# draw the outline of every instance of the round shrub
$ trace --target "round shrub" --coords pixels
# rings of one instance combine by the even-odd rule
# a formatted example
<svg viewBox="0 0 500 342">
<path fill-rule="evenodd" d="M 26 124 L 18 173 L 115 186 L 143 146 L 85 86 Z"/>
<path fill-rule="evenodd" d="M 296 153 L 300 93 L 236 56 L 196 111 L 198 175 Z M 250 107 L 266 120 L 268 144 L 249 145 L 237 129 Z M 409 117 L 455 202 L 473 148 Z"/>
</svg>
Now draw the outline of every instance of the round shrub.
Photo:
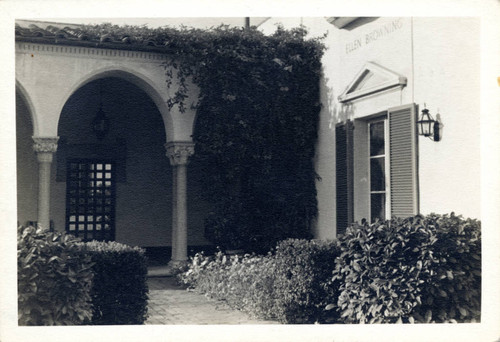
<svg viewBox="0 0 500 342">
<path fill-rule="evenodd" d="M 479 322 L 481 315 L 481 228 L 480 221 L 469 218 L 465 219 L 452 213 L 448 215 L 439 215 L 431 214 L 426 218 L 427 224 L 436 227 L 437 239 L 433 247 L 433 262 L 430 266 L 431 277 L 422 289 L 422 304 L 416 307 L 412 315 L 419 321 L 429 321 L 442 322 L 446 321 L 457 322 Z"/>
<path fill-rule="evenodd" d="M 481 255 L 480 222 L 472 219 L 464 219 L 453 214 L 447 215 L 430 215 L 426 217 L 419 216 L 371 224 L 357 225 L 348 228 L 344 236 L 340 238 L 341 255 L 337 258 L 332 283 L 338 284 L 341 292 L 334 311 L 340 314 L 342 320 L 347 323 L 444 322 L 472 322 L 480 319 Z"/>
<path fill-rule="evenodd" d="M 276 315 L 278 320 L 285 323 L 301 323 L 330 322 L 336 318 L 328 316 L 324 309 L 326 305 L 337 299 L 337 291 L 335 287 L 328 284 L 335 265 L 334 260 L 340 255 L 336 241 L 307 240 L 299 239 L 289 239 L 279 243 L 276 248 L 275 263 L 276 280 L 275 278 Z"/>
<path fill-rule="evenodd" d="M 92 305 L 93 312 L 91 324 L 98 325 L 143 324 L 147 318 L 148 287 L 147 282 L 147 261 L 144 250 L 138 247 L 133 247 L 115 242 L 106 242 L 92 241 L 81 245 L 90 256 L 94 264 L 92 269 L 95 274 L 91 291 Z"/>
<path fill-rule="evenodd" d="M 17 236 L 18 248 L 17 254 L 18 264 L 18 325 L 71 325 L 84 324 L 91 319 L 92 313 L 90 292 L 93 276 L 91 259 L 83 253 L 78 245 L 79 240 L 73 236 L 37 228 L 31 227 L 19 227 Z"/>
</svg>

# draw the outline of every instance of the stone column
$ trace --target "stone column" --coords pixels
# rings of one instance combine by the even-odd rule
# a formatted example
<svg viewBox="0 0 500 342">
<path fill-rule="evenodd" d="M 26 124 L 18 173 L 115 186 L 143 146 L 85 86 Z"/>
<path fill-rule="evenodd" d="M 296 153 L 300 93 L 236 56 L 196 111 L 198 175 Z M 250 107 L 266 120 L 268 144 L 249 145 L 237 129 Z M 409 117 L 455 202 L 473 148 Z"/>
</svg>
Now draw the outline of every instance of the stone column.
<svg viewBox="0 0 500 342">
<path fill-rule="evenodd" d="M 33 148 L 37 155 L 39 172 L 38 187 L 38 216 L 37 221 L 40 226 L 47 229 L 50 228 L 50 185 L 51 165 L 53 158 L 53 154 L 56 152 L 57 148 L 58 137 L 33 137 L 34 143 Z"/>
<path fill-rule="evenodd" d="M 172 256 L 169 266 L 175 266 L 181 264 L 187 260 L 187 166 L 189 157 L 194 153 L 194 143 L 190 142 L 170 142 L 165 145 L 167 158 L 168 156 L 173 169 L 173 195 L 172 228 Z"/>
</svg>

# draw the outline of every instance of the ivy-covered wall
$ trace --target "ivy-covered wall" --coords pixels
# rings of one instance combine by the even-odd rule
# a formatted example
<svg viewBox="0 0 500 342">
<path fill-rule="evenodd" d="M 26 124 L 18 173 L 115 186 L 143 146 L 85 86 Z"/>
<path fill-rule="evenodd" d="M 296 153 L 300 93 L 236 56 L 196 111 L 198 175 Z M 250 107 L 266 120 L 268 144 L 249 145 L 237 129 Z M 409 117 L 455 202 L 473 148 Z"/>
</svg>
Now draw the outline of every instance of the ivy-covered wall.
<svg viewBox="0 0 500 342">
<path fill-rule="evenodd" d="M 193 138 L 196 144 L 193 164 L 203 169 L 202 196 L 213 206 L 205 222 L 207 237 L 221 247 L 264 251 L 274 247 L 277 241 L 290 237 L 300 238 L 311 237 L 312 221 L 317 213 L 317 206 L 315 181 L 317 177 L 313 162 L 317 136 L 318 116 L 321 106 L 319 100 L 322 46 L 320 39 L 304 39 L 307 33 L 304 29 L 278 30 L 271 36 L 265 36 L 255 29 L 244 30 L 222 27 L 209 31 L 190 30 L 191 35 L 176 42 L 173 59 L 165 65 L 177 69 L 177 74 L 166 73 L 170 79 L 184 80 L 191 77 L 200 90 L 196 122 Z M 187 88 L 181 87 L 170 104 L 182 106 Z"/>
</svg>

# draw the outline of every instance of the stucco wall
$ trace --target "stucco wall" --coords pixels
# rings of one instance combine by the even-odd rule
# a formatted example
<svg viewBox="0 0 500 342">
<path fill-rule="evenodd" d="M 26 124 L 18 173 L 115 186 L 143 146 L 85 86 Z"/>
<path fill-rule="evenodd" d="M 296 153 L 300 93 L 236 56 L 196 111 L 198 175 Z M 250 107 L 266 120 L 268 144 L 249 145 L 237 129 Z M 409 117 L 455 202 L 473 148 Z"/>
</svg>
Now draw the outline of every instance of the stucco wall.
<svg viewBox="0 0 500 342">
<path fill-rule="evenodd" d="M 32 137 L 33 131 L 33 126 L 31 122 L 30 114 L 25 102 L 19 94 L 16 97 L 16 128 L 17 134 L 16 138 L 17 164 L 17 204 L 18 220 L 19 224 L 23 225 L 28 221 L 37 221 L 37 216 L 38 179 L 38 165 L 36 157 L 32 147 L 33 143 Z"/>
<path fill-rule="evenodd" d="M 435 142 L 423 137 L 419 138 L 420 166 L 419 170 L 420 180 L 421 212 L 426 213 L 433 212 L 442 213 L 454 211 L 467 217 L 481 218 L 480 186 L 480 22 L 478 18 L 414 18 L 414 34 L 415 102 L 422 106 L 425 103 L 433 116 L 439 111 L 444 126 L 442 141 Z"/>
<path fill-rule="evenodd" d="M 180 113 L 175 106 L 171 111 L 166 104 L 169 97 L 176 90 L 175 79 L 173 86 L 168 89 L 163 65 L 164 56 L 156 53 L 66 46 L 59 46 L 18 42 L 16 46 L 16 80 L 29 95 L 35 109 L 34 118 L 34 135 L 41 136 L 56 136 L 58 116 L 69 97 L 78 89 L 85 84 L 100 77 L 120 77 L 138 86 L 148 94 L 162 115 L 168 140 L 190 140 L 195 112 L 190 110 L 191 100 L 186 98 L 187 113 Z M 197 98 L 197 89 L 192 85 L 193 99 Z"/>
<path fill-rule="evenodd" d="M 60 150 L 66 145 L 94 144 L 93 149 L 99 150 L 96 139 L 90 130 L 90 123 L 98 108 L 98 89 L 93 81 L 103 77 L 107 82 L 103 88 L 103 103 L 112 123 L 112 128 L 105 143 L 107 149 L 118 145 L 126 147 L 126 179 L 121 179 L 117 186 L 116 221 L 116 241 L 145 247 L 171 245 L 172 209 L 172 170 L 165 153 L 164 142 L 173 140 L 190 141 L 195 112 L 190 109 L 188 98 L 187 113 L 179 113 L 175 107 L 169 111 L 166 102 L 170 93 L 176 89 L 167 89 L 165 76 L 160 59 L 155 54 L 85 48 L 59 47 L 38 44 L 18 43 L 16 51 L 16 78 L 19 88 L 27 95 L 32 111 L 29 115 L 34 117 L 33 127 L 21 127 L 18 131 L 19 136 L 24 136 L 20 152 L 32 156 L 31 160 L 20 158 L 18 165 L 20 170 L 26 169 L 30 172 L 20 177 L 19 220 L 36 220 L 36 202 L 37 166 L 35 156 L 31 148 L 32 143 L 31 136 L 60 136 Z M 64 180 L 64 166 L 66 161 L 58 152 L 52 164 L 51 181 L 51 217 L 57 230 L 64 230 L 66 186 Z M 203 236 L 203 217 L 194 217 L 188 212 L 188 245 L 203 245 L 208 243 Z M 188 207 L 202 216 L 204 208 L 197 195 L 199 191 L 196 183 L 191 184 L 188 178 Z M 22 185 L 32 190 L 22 189 Z"/>
<path fill-rule="evenodd" d="M 319 215 L 314 234 L 319 238 L 329 238 L 335 236 L 335 124 L 346 119 L 359 119 L 384 111 L 392 107 L 415 103 L 423 110 L 424 102 L 433 115 L 439 109 L 444 127 L 442 142 L 435 142 L 423 137 L 419 137 L 418 163 L 420 212 L 426 214 L 431 212 L 444 213 L 453 211 L 471 217 L 480 218 L 479 85 L 479 20 L 474 18 L 363 18 L 341 29 L 329 24 L 325 18 L 270 18 L 260 28 L 267 33 L 273 32 L 278 22 L 288 29 L 303 24 L 310 29 L 311 36 L 321 36 L 327 32 L 325 42 L 327 50 L 323 58 L 323 74 L 321 97 L 323 108 L 321 112 L 316 163 L 316 170 L 323 179 L 318 184 Z M 406 78 L 407 84 L 401 89 L 397 88 L 343 104 L 338 99 L 367 62 L 373 62 Z M 355 169 L 355 219 L 360 219 L 367 210 L 363 195 L 363 173 Z M 360 133 L 355 126 L 354 136 L 360 141 Z M 365 129 L 361 121 L 357 120 L 357 124 L 360 129 Z"/>
</svg>

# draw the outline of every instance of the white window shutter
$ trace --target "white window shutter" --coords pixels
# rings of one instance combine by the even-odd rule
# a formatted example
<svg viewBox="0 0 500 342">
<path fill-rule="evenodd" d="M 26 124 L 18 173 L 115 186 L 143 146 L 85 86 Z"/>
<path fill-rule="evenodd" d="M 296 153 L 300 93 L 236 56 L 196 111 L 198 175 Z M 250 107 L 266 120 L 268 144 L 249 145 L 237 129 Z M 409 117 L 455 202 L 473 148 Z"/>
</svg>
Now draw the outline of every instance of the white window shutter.
<svg viewBox="0 0 500 342">
<path fill-rule="evenodd" d="M 388 109 L 389 128 L 390 174 L 390 200 L 391 216 L 401 217 L 404 218 L 418 214 L 419 210 L 418 190 L 417 157 L 417 143 L 418 143 L 416 126 L 417 114 L 416 104 L 412 104 Z"/>
</svg>

